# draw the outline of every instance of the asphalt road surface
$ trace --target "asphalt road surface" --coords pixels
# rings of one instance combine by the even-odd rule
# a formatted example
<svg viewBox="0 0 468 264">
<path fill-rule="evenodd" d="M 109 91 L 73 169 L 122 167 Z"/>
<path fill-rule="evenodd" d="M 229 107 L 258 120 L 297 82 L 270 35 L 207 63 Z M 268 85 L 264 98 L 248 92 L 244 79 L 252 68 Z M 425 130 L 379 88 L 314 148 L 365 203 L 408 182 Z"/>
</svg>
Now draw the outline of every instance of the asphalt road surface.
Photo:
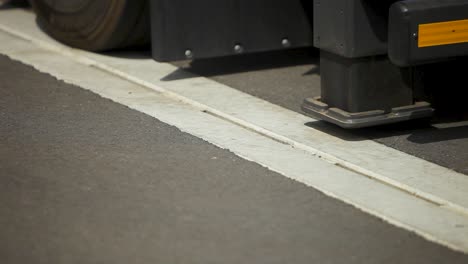
<svg viewBox="0 0 468 264">
<path fill-rule="evenodd" d="M 0 56 L 0 257 L 4 264 L 32 263 L 278 263 L 468 263 L 468 256 L 427 241 L 409 232 L 392 226 L 353 207 L 326 196 L 315 190 L 277 174 L 150 117 L 39 72 L 30 67 Z"/>
<path fill-rule="evenodd" d="M 305 185 L 287 178 L 150 117 L 75 86 L 63 83 L 48 75 L 0 55 L 0 263 L 276 263 L 468 263 L 468 256 L 427 241 L 412 233 L 391 225 Z M 431 122 L 410 122 L 395 125 L 349 131 L 321 122 L 311 122 L 306 125 L 352 142 L 368 138 L 383 144 L 468 175 L 468 108 L 464 102 L 468 92 L 463 88 L 464 67 L 451 67 L 447 74 L 433 69 L 430 94 L 435 95 L 438 112 Z M 174 63 L 182 69 L 203 76 L 297 112 L 303 98 L 320 95 L 319 56 L 313 48 Z M 186 75 L 177 71 L 162 79 L 169 82 Z M 148 58 L 150 54 L 141 50 L 134 58 Z M 118 52 L 112 55 L 128 56 Z"/>
</svg>

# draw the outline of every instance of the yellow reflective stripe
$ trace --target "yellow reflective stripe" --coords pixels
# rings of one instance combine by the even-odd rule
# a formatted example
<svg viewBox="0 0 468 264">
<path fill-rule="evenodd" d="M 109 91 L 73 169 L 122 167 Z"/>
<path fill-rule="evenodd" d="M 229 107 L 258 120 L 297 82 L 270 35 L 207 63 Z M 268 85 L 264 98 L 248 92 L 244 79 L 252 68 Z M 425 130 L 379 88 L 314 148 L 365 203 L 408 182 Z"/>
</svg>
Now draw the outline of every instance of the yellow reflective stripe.
<svg viewBox="0 0 468 264">
<path fill-rule="evenodd" d="M 460 20 L 443 22 L 424 24 L 419 24 L 418 43 L 418 48 L 425 47 L 444 45 L 451 44 L 468 42 L 468 19 Z"/>
</svg>

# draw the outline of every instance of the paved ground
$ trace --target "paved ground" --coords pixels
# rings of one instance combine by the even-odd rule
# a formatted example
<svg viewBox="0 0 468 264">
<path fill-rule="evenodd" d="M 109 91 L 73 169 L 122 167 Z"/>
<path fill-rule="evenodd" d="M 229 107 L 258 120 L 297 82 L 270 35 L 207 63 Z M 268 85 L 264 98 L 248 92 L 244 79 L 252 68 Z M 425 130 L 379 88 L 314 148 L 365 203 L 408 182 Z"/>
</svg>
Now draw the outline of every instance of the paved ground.
<svg viewBox="0 0 468 264">
<path fill-rule="evenodd" d="M 410 233 L 389 225 L 354 208 L 337 201 L 299 183 L 289 180 L 258 165 L 241 159 L 229 152 L 218 148 L 149 117 L 38 72 L 29 67 L 0 56 L 0 227 L 0 259 L 5 263 L 273 263 L 468 263 L 468 257 L 426 241 Z"/>
<path fill-rule="evenodd" d="M 465 102 L 468 92 L 463 86 L 464 80 L 459 81 L 465 74 L 459 70 L 464 69 L 459 67 L 451 70 L 447 78 L 435 78 L 431 92 L 436 95 L 437 100 L 438 112 L 431 125 L 414 122 L 395 125 L 349 131 L 321 122 L 310 123 L 309 125 L 347 140 L 355 140 L 359 137 L 371 138 L 380 143 L 466 174 L 468 173 L 468 106 Z M 301 112 L 300 106 L 304 98 L 320 95 L 320 82 L 318 56 L 316 50 L 296 50 L 285 52 L 277 52 L 204 60 L 192 62 L 179 62 L 174 64 L 191 72 L 209 77 L 219 82 L 297 112 Z"/>
<path fill-rule="evenodd" d="M 231 263 L 245 262 L 252 263 L 468 263 L 468 257 L 426 241 L 406 231 L 389 225 L 350 206 L 325 196 L 314 190 L 245 160 L 147 116 L 101 98 L 80 88 L 62 83 L 29 67 L 0 56 L 0 227 L 0 258 L 4 263 Z M 435 78 L 433 93 L 438 93 L 438 106 L 443 106 L 430 125 L 409 123 L 377 128 L 348 131 L 320 122 L 312 122 L 310 126 L 345 139 L 355 141 L 363 136 L 467 174 L 468 111 L 464 103 L 467 93 L 455 80 L 465 76 L 460 69 L 449 78 Z M 198 61 L 174 63 L 183 68 L 298 112 L 302 98 L 319 94 L 320 81 L 317 55 L 314 50 L 296 50 Z M 175 74 L 165 77 L 166 81 L 182 76 Z M 149 56 L 143 52 L 136 57 Z"/>
</svg>

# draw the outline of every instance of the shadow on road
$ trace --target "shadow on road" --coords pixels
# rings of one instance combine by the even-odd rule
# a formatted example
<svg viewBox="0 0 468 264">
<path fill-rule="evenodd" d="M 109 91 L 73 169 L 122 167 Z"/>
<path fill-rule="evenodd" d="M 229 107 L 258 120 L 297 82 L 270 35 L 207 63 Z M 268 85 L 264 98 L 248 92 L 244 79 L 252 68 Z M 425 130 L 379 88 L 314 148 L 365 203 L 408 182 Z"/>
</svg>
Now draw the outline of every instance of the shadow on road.
<svg viewBox="0 0 468 264">
<path fill-rule="evenodd" d="M 461 139 L 468 139 L 468 118 L 461 120 L 441 120 L 437 121 L 421 120 L 409 121 L 400 123 L 368 128 L 364 128 L 352 130 L 346 130 L 335 125 L 320 121 L 316 121 L 305 124 L 310 127 L 347 141 L 360 141 L 370 139 L 375 140 L 393 137 L 405 137 L 410 142 L 418 144 L 426 144 Z"/>
<path fill-rule="evenodd" d="M 235 73 L 272 69 L 303 65 L 318 65 L 318 50 L 309 48 L 286 50 L 231 56 L 215 58 L 175 62 L 172 64 L 180 68 L 160 80 L 170 81 L 190 78 L 195 75 L 188 75 L 180 73 L 183 71 L 206 77 L 210 77 Z M 309 71 L 304 75 L 319 74 L 319 67 L 314 67 Z"/>
</svg>

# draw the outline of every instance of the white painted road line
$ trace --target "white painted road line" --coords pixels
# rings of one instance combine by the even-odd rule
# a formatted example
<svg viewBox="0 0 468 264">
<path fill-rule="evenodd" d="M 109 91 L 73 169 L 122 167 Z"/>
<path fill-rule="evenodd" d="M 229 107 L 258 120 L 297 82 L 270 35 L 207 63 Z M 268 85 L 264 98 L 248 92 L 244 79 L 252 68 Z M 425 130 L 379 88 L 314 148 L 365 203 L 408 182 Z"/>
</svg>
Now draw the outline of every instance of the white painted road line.
<svg viewBox="0 0 468 264">
<path fill-rule="evenodd" d="M 245 158 L 261 164 L 290 178 L 297 180 L 399 226 L 415 232 L 429 239 L 461 251 L 468 252 L 468 191 L 468 178 L 436 165 L 369 141 L 348 142 L 304 126 L 311 119 L 204 78 L 198 77 L 168 82 L 160 81 L 163 77 L 175 71 L 175 67 L 150 60 L 134 60 L 109 57 L 73 50 L 52 41 L 37 29 L 32 14 L 19 10 L 0 11 L 0 44 L 0 53 L 33 66 L 58 78 L 145 113 L 219 146 L 228 149 Z"/>
</svg>

